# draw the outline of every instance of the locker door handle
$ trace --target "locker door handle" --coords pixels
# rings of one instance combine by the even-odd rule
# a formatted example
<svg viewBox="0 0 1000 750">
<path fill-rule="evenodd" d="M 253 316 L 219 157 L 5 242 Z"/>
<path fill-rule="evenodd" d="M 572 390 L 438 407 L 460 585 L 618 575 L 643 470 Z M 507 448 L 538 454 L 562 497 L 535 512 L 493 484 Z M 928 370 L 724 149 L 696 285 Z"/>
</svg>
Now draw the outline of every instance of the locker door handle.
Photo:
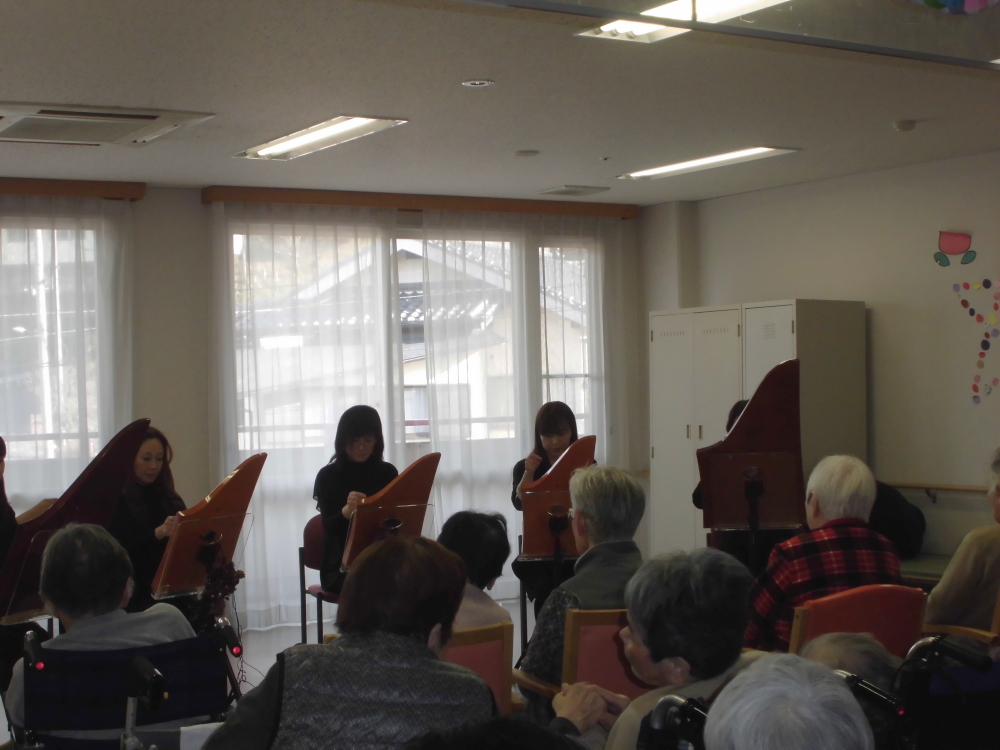
<svg viewBox="0 0 1000 750">
<path fill-rule="evenodd" d="M 703 426 L 699 424 L 698 429 L 698 438 L 700 441 L 703 437 Z"/>
<path fill-rule="evenodd" d="M 686 424 L 686 435 L 687 439 L 690 439 L 691 435 L 691 427 L 689 423 L 687 426 Z"/>
</svg>

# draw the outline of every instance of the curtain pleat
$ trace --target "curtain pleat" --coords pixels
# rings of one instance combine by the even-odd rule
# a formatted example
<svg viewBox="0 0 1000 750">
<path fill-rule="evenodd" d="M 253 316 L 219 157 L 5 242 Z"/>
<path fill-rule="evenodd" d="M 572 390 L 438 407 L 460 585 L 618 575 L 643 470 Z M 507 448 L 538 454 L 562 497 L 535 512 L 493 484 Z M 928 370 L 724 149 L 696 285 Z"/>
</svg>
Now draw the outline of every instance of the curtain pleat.
<svg viewBox="0 0 1000 750">
<path fill-rule="evenodd" d="M 8 445 L 6 485 L 12 505 L 20 512 L 44 497 L 59 497 L 103 446 L 131 417 L 131 204 L 123 201 L 15 196 L 0 196 L 0 405 L 0 431 Z"/>
</svg>

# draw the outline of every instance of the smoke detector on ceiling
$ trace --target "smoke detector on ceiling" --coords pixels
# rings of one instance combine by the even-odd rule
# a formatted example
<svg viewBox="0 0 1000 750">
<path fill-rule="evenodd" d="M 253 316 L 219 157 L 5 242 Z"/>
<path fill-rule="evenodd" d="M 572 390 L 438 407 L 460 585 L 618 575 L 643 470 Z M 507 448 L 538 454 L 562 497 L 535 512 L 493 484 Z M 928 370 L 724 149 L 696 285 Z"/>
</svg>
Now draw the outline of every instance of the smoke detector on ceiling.
<svg viewBox="0 0 1000 750">
<path fill-rule="evenodd" d="M 565 185 L 540 191 L 539 194 L 546 195 L 577 196 L 584 196 L 609 191 L 610 187 L 571 185 Z"/>
<path fill-rule="evenodd" d="M 140 147 L 180 127 L 200 123 L 212 118 L 214 114 L 188 112 L 101 107 L 0 102 L 0 141 L 76 145 L 97 145 L 112 144 Z"/>
</svg>

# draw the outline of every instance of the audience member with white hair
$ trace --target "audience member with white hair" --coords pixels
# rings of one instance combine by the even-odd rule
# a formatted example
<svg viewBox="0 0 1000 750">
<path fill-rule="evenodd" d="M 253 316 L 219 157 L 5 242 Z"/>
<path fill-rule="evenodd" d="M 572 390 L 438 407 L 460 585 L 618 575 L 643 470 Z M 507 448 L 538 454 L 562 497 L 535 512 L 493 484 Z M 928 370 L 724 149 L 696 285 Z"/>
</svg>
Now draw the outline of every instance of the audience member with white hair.
<svg viewBox="0 0 1000 750">
<path fill-rule="evenodd" d="M 819 462 L 810 476 L 806 492 L 806 514 L 809 531 L 776 545 L 772 551 L 766 568 L 758 577 L 751 591 L 751 615 L 745 638 L 746 646 L 771 651 L 787 651 L 795 608 L 807 601 L 864 585 L 902 583 L 899 560 L 891 542 L 868 527 L 867 523 L 876 494 L 875 478 L 863 461 L 851 456 L 830 456 Z"/>
<path fill-rule="evenodd" d="M 566 613 L 569 609 L 623 609 L 627 582 L 642 564 L 641 553 L 633 538 L 645 510 L 645 494 L 637 480 L 624 470 L 608 466 L 594 465 L 574 471 L 569 487 L 573 507 L 571 528 L 580 556 L 574 566 L 574 575 L 550 593 L 537 618 L 536 625 L 521 665 L 522 670 L 552 684 L 560 685 L 562 681 L 563 645 Z M 535 720 L 547 721 L 554 717 L 548 699 L 526 690 L 529 715 Z"/>
<path fill-rule="evenodd" d="M 709 710 L 704 736 L 706 750 L 874 750 L 874 739 L 862 709 L 843 680 L 826 667 L 794 655 L 777 654 L 764 657 L 736 676 L 719 694 Z"/>
</svg>

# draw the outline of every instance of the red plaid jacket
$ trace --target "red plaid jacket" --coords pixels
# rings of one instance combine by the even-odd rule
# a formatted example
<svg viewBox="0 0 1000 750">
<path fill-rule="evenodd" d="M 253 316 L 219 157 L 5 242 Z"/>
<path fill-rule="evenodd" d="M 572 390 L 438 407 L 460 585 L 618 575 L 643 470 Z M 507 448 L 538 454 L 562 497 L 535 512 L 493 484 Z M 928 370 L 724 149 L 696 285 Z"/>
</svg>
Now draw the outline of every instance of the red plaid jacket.
<svg viewBox="0 0 1000 750">
<path fill-rule="evenodd" d="M 752 604 L 749 624 L 745 634 L 745 643 L 748 647 L 768 651 L 787 651 L 795 608 L 807 601 L 864 585 L 877 584 L 902 584 L 899 559 L 890 541 L 871 530 L 859 519 L 840 518 L 829 522 L 818 529 L 794 537 L 775 546 L 770 555 L 767 567 L 759 576 L 751 589 L 750 600 Z"/>
</svg>

